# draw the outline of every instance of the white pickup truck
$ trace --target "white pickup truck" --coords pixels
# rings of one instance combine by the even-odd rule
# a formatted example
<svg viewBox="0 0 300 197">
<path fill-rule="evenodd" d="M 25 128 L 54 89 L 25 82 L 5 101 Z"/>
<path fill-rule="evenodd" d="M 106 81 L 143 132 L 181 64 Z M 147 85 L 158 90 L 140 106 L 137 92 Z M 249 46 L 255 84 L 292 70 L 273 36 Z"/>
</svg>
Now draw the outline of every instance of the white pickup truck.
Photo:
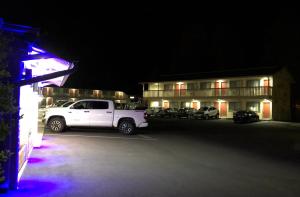
<svg viewBox="0 0 300 197">
<path fill-rule="evenodd" d="M 49 108 L 46 112 L 44 121 L 51 131 L 57 132 L 61 132 L 67 127 L 85 126 L 92 127 L 111 127 L 118 128 L 120 132 L 129 135 L 135 133 L 135 128 L 147 127 L 148 125 L 146 118 L 147 114 L 146 114 L 145 110 L 116 110 L 113 101 L 109 100 L 95 99 L 84 99 L 75 102 L 67 107 L 59 107 Z"/>
</svg>

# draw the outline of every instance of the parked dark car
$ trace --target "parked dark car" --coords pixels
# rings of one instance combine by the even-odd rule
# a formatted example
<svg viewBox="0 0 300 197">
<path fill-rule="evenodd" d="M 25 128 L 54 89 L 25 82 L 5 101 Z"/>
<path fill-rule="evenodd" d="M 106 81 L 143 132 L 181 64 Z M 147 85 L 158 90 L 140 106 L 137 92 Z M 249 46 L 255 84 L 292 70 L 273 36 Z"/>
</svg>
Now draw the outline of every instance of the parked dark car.
<svg viewBox="0 0 300 197">
<path fill-rule="evenodd" d="M 257 113 L 253 111 L 252 111 L 240 110 L 242 111 L 237 111 L 237 112 L 233 114 L 233 118 L 234 122 L 238 123 L 238 122 L 242 123 L 249 122 L 254 122 L 259 121 L 259 117 Z"/>
<path fill-rule="evenodd" d="M 151 107 L 147 109 L 146 108 L 146 112 L 149 117 L 153 117 L 156 116 L 157 113 L 161 110 L 163 109 L 160 107 L 155 107 L 157 108 Z"/>
<path fill-rule="evenodd" d="M 157 112 L 156 115 L 158 117 L 163 117 L 163 118 L 167 117 L 169 118 L 176 117 L 178 112 L 176 108 L 166 108 L 168 109 L 163 109 Z"/>
<path fill-rule="evenodd" d="M 192 108 L 182 108 L 178 110 L 177 117 L 180 118 L 188 118 L 188 119 L 193 117 L 193 114 L 196 113 L 197 110 Z"/>
</svg>

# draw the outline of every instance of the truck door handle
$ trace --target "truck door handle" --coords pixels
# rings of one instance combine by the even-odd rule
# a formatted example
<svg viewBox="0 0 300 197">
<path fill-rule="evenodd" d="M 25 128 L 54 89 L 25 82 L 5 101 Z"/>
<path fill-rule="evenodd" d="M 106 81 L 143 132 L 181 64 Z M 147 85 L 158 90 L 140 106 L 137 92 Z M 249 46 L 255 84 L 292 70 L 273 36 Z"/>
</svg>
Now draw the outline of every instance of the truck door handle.
<svg viewBox="0 0 300 197">
<path fill-rule="evenodd" d="M 91 112 L 89 111 L 83 111 L 86 112 Z"/>
<path fill-rule="evenodd" d="M 107 111 L 106 113 L 113 113 L 111 111 Z"/>
<path fill-rule="evenodd" d="M 68 113 L 72 113 L 70 110 Z"/>
</svg>

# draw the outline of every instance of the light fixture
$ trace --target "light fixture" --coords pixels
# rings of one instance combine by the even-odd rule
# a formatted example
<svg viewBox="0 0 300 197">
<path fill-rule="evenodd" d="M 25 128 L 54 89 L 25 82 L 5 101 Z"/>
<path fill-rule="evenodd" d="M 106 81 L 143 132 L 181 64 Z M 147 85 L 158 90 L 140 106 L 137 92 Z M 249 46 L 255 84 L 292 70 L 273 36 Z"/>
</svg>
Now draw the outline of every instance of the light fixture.
<svg viewBox="0 0 300 197">
<path fill-rule="evenodd" d="M 263 102 L 273 102 L 267 99 L 264 99 Z"/>
</svg>

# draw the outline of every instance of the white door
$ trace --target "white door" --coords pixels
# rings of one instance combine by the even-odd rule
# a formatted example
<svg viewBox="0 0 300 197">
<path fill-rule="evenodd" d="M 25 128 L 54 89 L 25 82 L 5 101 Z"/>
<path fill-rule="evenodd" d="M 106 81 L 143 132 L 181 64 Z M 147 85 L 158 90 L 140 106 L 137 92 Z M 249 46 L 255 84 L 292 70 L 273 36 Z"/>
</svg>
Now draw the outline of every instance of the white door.
<svg viewBox="0 0 300 197">
<path fill-rule="evenodd" d="M 91 101 L 91 109 L 89 109 L 90 113 L 90 125 L 93 126 L 110 127 L 112 126 L 114 111 L 113 106 L 110 106 L 108 101 Z"/>
<path fill-rule="evenodd" d="M 68 126 L 88 126 L 91 124 L 89 123 L 90 117 L 90 111 L 88 108 L 89 102 L 87 101 L 81 101 L 77 102 L 68 108 L 66 116 Z"/>
</svg>

